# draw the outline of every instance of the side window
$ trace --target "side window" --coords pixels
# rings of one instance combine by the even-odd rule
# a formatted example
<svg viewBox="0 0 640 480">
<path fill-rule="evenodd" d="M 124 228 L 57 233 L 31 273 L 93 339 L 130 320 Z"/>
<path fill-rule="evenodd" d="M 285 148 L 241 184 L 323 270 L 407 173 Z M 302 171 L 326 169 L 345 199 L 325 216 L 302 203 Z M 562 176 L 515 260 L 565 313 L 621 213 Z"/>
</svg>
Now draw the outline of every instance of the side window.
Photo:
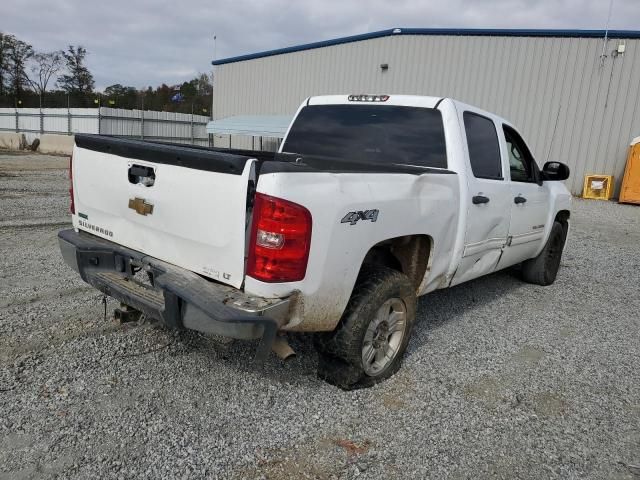
<svg viewBox="0 0 640 480">
<path fill-rule="evenodd" d="M 511 180 L 515 182 L 537 182 L 538 175 L 537 172 L 537 166 L 534 159 L 526 145 L 518 133 L 510 127 L 505 125 L 503 126 L 509 158 L 510 172 Z"/>
<path fill-rule="evenodd" d="M 492 120 L 477 114 L 466 111 L 463 115 L 471 166 L 473 174 L 477 178 L 493 179 L 502 180 L 502 170 L 499 143 L 495 126 Z"/>
</svg>

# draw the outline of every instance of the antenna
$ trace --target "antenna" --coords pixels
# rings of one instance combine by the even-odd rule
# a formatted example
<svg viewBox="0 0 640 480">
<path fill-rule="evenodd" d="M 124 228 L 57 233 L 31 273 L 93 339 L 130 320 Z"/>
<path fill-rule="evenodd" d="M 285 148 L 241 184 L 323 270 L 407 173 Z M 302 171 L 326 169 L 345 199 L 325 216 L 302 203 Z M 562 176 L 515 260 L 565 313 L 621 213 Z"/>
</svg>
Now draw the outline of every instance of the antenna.
<svg viewBox="0 0 640 480">
<path fill-rule="evenodd" d="M 559 118 L 562 105 L 561 102 L 558 106 L 558 109 L 555 123 L 547 154 L 547 159 L 546 157 L 545 163 L 549 161 L 550 155 L 552 150 L 553 144 L 555 137 Z"/>
<path fill-rule="evenodd" d="M 607 56 L 606 53 L 606 46 L 608 39 L 608 34 L 611 17 L 613 5 L 614 0 L 610 0 L 607 19 L 605 29 L 605 33 L 603 41 L 602 51 L 600 57 L 600 68 L 604 67 L 604 62 Z"/>
</svg>

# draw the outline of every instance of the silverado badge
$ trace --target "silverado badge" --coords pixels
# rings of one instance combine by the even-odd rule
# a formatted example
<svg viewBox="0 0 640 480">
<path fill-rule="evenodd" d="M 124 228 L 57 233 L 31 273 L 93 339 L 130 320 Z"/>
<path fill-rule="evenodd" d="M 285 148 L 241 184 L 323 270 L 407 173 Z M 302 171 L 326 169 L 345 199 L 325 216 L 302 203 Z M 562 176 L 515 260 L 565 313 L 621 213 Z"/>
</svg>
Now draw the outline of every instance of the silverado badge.
<svg viewBox="0 0 640 480">
<path fill-rule="evenodd" d="M 128 208 L 135 210 L 139 214 L 144 216 L 149 215 L 153 213 L 153 206 L 154 205 L 147 203 L 145 199 L 137 197 L 133 199 L 129 199 Z"/>
</svg>

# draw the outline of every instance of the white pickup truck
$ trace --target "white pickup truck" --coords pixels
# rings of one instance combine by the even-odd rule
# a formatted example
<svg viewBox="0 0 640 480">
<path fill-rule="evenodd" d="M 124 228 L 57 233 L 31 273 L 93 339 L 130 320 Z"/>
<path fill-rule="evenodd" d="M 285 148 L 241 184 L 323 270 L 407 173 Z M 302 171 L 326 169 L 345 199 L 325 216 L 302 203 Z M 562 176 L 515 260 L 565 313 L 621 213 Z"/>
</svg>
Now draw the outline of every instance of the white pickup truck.
<svg viewBox="0 0 640 480">
<path fill-rule="evenodd" d="M 540 170 L 522 138 L 509 122 L 492 114 L 448 98 L 396 95 L 336 95 L 311 97 L 300 106 L 277 153 L 183 146 L 77 134 L 70 168 L 73 229 L 58 232 L 63 259 L 89 284 L 122 302 L 121 317 L 142 313 L 167 325 L 243 339 L 260 339 L 256 358 L 263 359 L 286 332 L 314 332 L 319 359 L 318 373 L 322 378 L 343 388 L 366 387 L 392 375 L 399 368 L 415 320 L 417 296 L 455 285 L 520 263 L 523 280 L 545 286 L 554 283 L 568 230 L 571 196 L 562 182 L 570 175 L 567 165 L 550 161 Z"/>
</svg>

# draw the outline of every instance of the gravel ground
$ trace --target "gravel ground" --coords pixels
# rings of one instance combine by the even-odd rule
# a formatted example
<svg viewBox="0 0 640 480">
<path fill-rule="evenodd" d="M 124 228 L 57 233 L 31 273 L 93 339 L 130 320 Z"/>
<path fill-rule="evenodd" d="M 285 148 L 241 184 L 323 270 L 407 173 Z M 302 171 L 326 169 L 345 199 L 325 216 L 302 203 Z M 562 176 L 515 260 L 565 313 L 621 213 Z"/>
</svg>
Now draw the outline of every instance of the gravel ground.
<svg viewBox="0 0 640 480">
<path fill-rule="evenodd" d="M 546 288 L 521 283 L 513 274 L 503 272 L 421 298 L 418 320 L 403 368 L 391 380 L 367 390 L 344 392 L 320 381 L 315 376 L 316 357 L 310 340 L 303 336 L 292 341 L 299 356 L 285 364 L 273 356 L 261 372 L 249 366 L 255 344 L 226 342 L 187 332 L 178 333 L 147 326 L 121 326 L 105 318 L 101 297 L 60 261 L 55 232 L 68 223 L 66 158 L 0 153 L 0 478 L 222 478 L 226 479 L 475 478 L 588 478 L 631 479 L 640 476 L 640 207 L 593 201 L 575 200 L 571 237 L 556 284 Z"/>
</svg>

